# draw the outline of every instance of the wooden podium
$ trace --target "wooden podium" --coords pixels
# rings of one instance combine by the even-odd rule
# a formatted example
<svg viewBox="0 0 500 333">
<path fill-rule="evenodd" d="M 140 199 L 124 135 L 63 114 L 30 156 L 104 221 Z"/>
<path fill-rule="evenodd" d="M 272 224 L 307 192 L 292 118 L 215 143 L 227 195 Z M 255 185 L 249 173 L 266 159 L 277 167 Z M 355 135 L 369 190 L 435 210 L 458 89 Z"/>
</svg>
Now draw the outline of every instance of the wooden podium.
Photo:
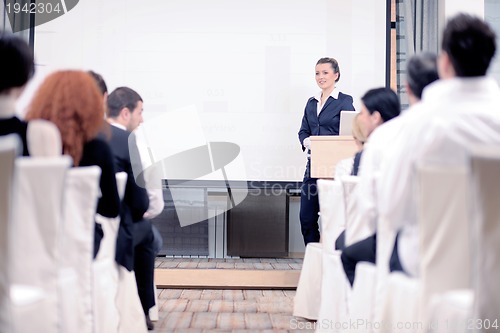
<svg viewBox="0 0 500 333">
<path fill-rule="evenodd" d="M 352 136 L 310 136 L 311 144 L 311 178 L 318 178 L 333 179 L 335 172 L 335 167 L 338 161 L 348 158 L 353 157 L 357 151 L 357 147 Z"/>
</svg>

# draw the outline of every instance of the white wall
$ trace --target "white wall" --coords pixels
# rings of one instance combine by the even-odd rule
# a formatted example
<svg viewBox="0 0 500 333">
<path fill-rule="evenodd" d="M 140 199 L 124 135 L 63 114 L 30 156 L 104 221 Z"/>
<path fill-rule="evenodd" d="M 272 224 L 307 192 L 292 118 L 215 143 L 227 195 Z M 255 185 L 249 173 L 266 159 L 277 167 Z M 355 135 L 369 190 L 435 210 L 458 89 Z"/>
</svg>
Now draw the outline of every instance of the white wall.
<svg viewBox="0 0 500 333">
<path fill-rule="evenodd" d="M 485 0 L 485 11 L 484 16 L 485 20 L 490 24 L 496 33 L 497 51 L 496 55 L 493 59 L 491 66 L 490 64 L 489 74 L 496 79 L 499 84 L 500 82 L 500 59 L 499 55 L 500 41 L 500 0 Z"/>
<path fill-rule="evenodd" d="M 448 18 L 457 14 L 457 13 L 464 12 L 484 18 L 484 0 L 441 0 L 444 11 L 445 18 Z"/>
<path fill-rule="evenodd" d="M 102 74 L 111 90 L 118 86 L 126 85 L 138 91 L 144 99 L 146 121 L 165 113 L 190 104 L 197 106 L 207 141 L 229 141 L 239 144 L 242 150 L 248 179 L 267 180 L 302 180 L 305 158 L 301 151 L 297 136 L 306 100 L 318 91 L 314 78 L 314 65 L 319 58 L 329 56 L 337 58 L 340 64 L 341 78 L 338 87 L 356 98 L 355 106 L 359 106 L 358 98 L 368 89 L 385 85 L 385 41 L 386 0 L 306 0 L 142 0 L 84 0 L 64 16 L 36 28 L 35 51 L 38 66 L 37 79 L 24 98 L 25 103 L 36 85 L 45 74 L 60 68 L 92 69 Z"/>
<path fill-rule="evenodd" d="M 446 21 L 451 17 L 461 12 L 466 13 L 477 16 L 484 19 L 484 7 L 485 9 L 484 0 L 439 0 L 439 24 L 440 38 L 446 24 Z"/>
</svg>

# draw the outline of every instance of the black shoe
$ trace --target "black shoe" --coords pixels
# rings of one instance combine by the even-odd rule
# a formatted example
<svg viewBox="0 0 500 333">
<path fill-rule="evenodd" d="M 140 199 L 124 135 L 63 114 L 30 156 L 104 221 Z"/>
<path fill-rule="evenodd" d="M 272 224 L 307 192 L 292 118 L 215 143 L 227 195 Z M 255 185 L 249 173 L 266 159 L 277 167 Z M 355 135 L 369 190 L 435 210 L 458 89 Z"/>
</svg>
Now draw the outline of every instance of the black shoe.
<svg viewBox="0 0 500 333">
<path fill-rule="evenodd" d="M 146 315 L 146 323 L 148 331 L 150 331 L 154 330 L 154 325 L 149 316 L 150 315 Z"/>
</svg>

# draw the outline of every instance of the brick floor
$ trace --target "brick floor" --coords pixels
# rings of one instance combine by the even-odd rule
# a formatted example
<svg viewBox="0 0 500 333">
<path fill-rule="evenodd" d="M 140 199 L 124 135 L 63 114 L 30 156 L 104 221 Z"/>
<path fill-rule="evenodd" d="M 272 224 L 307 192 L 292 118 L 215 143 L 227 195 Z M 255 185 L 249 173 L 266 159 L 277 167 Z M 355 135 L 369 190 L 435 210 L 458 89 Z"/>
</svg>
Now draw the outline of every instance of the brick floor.
<svg viewBox="0 0 500 333">
<path fill-rule="evenodd" d="M 295 290 L 240 290 L 158 289 L 159 321 L 155 324 L 156 332 L 209 333 L 223 332 L 244 333 L 265 333 L 314 332 L 314 323 L 303 320 L 292 316 L 293 304 Z M 193 259 L 185 258 L 159 258 L 156 263 L 156 267 L 164 268 L 233 269 L 292 270 L 300 270 L 302 265 L 302 259 L 219 259 L 197 258 Z"/>
<path fill-rule="evenodd" d="M 159 320 L 156 324 L 156 332 L 239 332 L 305 332 L 314 330 L 298 329 L 313 327 L 313 323 L 296 318 L 292 316 L 294 291 L 288 290 L 194 290 L 190 289 L 180 290 L 164 289 L 159 291 L 159 296 L 158 300 L 160 309 Z"/>
</svg>

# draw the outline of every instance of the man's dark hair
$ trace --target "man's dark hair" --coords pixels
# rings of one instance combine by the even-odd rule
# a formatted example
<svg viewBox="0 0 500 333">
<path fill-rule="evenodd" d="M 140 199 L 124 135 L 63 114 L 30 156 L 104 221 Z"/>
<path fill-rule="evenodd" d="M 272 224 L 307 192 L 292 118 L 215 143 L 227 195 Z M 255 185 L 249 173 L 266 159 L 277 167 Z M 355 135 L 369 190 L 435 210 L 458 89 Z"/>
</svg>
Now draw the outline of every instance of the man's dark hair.
<svg viewBox="0 0 500 333">
<path fill-rule="evenodd" d="M 143 101 L 140 95 L 136 92 L 130 88 L 126 87 L 119 87 L 114 90 L 108 97 L 107 103 L 108 105 L 108 116 L 114 118 L 118 116 L 123 108 L 128 108 L 132 113 L 136 107 L 139 101 Z"/>
<path fill-rule="evenodd" d="M 421 99 L 423 90 L 427 85 L 439 79 L 437 67 L 437 59 L 436 55 L 428 52 L 425 52 L 412 56 L 407 63 L 407 74 L 406 79 L 408 83 L 409 87 L 414 95 L 419 99 Z"/>
<path fill-rule="evenodd" d="M 388 121 L 400 114 L 400 104 L 399 99 L 395 92 L 388 88 L 384 87 L 382 88 L 378 88 L 372 89 L 365 93 L 361 99 L 363 103 L 371 115 L 376 111 L 379 112 L 384 122 Z"/>
<path fill-rule="evenodd" d="M 107 86 L 102 76 L 99 74 L 91 70 L 88 71 L 88 72 L 94 79 L 97 84 L 102 95 L 103 95 L 108 92 Z"/>
<path fill-rule="evenodd" d="M 340 78 L 340 71 L 338 63 L 336 59 L 332 58 L 322 58 L 318 60 L 316 65 L 321 64 L 330 64 L 333 70 L 333 73 L 337 73 L 339 74 L 335 82 L 338 82 Z"/>
<path fill-rule="evenodd" d="M 9 33 L 0 30 L 0 94 L 2 94 L 13 88 L 22 87 L 33 77 L 35 70 L 34 59 L 32 51 L 28 45 L 24 40 Z"/>
<path fill-rule="evenodd" d="M 480 19 L 466 14 L 459 14 L 449 20 L 443 33 L 442 46 L 442 50 L 448 54 L 456 74 L 459 77 L 465 77 L 484 76 L 496 51 L 496 36 L 494 32 L 487 23 Z"/>
</svg>

